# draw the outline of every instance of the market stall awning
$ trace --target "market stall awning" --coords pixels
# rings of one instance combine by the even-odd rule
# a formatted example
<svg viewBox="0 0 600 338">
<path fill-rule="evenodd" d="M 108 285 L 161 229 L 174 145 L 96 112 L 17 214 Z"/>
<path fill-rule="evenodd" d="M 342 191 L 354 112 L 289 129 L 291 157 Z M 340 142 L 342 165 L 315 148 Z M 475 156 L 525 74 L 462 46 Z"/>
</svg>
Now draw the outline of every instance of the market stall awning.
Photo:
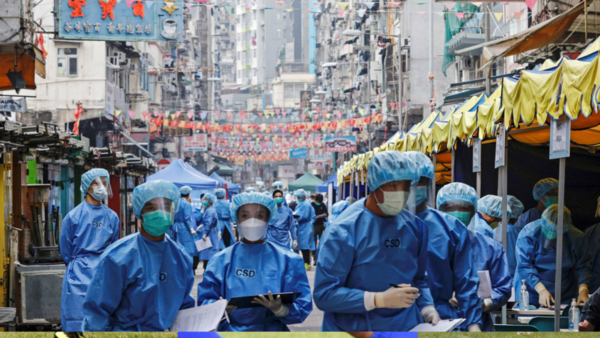
<svg viewBox="0 0 600 338">
<path fill-rule="evenodd" d="M 227 184 L 227 190 L 231 193 L 235 194 L 239 194 L 240 192 L 240 186 L 233 183 L 227 181 L 220 176 L 216 173 L 212 173 L 209 177 L 220 182 L 224 184 Z"/>
<path fill-rule="evenodd" d="M 496 59 L 522 53 L 531 50 L 541 48 L 557 41 L 564 35 L 584 9 L 584 2 L 582 2 L 563 13 L 510 37 L 495 40 L 456 51 L 457 55 L 468 54 L 474 50 L 483 48 L 482 64 L 482 68 L 490 65 L 490 63 Z"/>
<path fill-rule="evenodd" d="M 17 71 L 20 71 L 22 76 L 25 81 L 25 89 L 36 89 L 35 78 L 36 74 L 45 79 L 45 62 L 43 58 L 42 53 L 37 47 L 30 46 L 23 50 L 18 48 L 19 52 L 15 54 L 15 48 L 16 44 L 2 46 L 0 49 L 0 91 L 9 90 L 13 90 L 13 85 L 7 76 L 7 72 L 15 70 L 15 55 L 17 63 L 16 67 Z"/>
<path fill-rule="evenodd" d="M 162 170 L 148 177 L 145 181 L 162 180 L 174 183 L 178 187 L 189 186 L 193 189 L 200 190 L 215 190 L 218 186 L 219 182 L 204 175 L 204 177 L 197 175 L 194 171 L 190 170 L 186 163 L 178 159 Z"/>
<path fill-rule="evenodd" d="M 316 192 L 323 193 L 329 192 L 328 191 L 328 187 L 329 183 L 333 183 L 333 187 L 334 191 L 338 189 L 337 178 L 337 174 L 332 174 L 327 180 L 320 185 L 316 187 Z"/>
<path fill-rule="evenodd" d="M 324 182 L 310 172 L 304 175 L 295 181 L 288 185 L 290 191 L 294 191 L 299 189 L 303 189 L 310 192 L 315 192 L 317 186 L 322 184 Z"/>
</svg>

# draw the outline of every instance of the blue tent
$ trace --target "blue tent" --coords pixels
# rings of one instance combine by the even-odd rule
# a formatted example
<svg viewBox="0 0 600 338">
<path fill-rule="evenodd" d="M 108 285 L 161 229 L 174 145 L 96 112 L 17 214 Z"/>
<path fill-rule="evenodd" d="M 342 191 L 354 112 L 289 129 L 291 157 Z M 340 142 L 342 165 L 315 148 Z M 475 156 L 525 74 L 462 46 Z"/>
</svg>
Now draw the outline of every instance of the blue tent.
<svg viewBox="0 0 600 338">
<path fill-rule="evenodd" d="M 190 166 L 179 159 L 177 159 L 166 168 L 148 177 L 145 181 L 162 180 L 174 183 L 177 187 L 188 186 L 195 190 L 213 191 L 219 187 L 219 182 L 197 171 Z"/>
<path fill-rule="evenodd" d="M 227 184 L 227 189 L 230 195 L 233 194 L 239 194 L 240 192 L 240 186 L 227 181 L 220 176 L 215 172 L 213 172 L 209 177 L 220 182 L 223 184 Z"/>
<path fill-rule="evenodd" d="M 324 193 L 328 192 L 328 186 L 330 182 L 333 182 L 333 187 L 334 191 L 337 191 L 338 186 L 337 185 L 337 174 L 332 174 L 327 180 L 320 185 L 316 187 L 316 191 L 319 193 Z"/>
</svg>

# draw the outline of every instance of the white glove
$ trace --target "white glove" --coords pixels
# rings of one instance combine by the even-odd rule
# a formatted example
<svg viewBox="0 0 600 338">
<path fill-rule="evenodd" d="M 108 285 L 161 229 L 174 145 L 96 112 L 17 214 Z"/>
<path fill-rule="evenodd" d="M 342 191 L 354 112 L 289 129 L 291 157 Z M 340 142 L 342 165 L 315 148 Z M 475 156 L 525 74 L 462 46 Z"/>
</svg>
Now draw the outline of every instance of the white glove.
<svg viewBox="0 0 600 338">
<path fill-rule="evenodd" d="M 434 305 L 429 305 L 431 306 L 427 306 L 421 310 L 421 313 L 423 317 L 425 323 L 430 323 L 433 325 L 437 325 L 440 319 L 439 313 L 436 311 Z"/>
<path fill-rule="evenodd" d="M 273 312 L 277 317 L 286 317 L 289 312 L 288 307 L 282 304 L 281 296 L 274 298 L 270 290 L 268 293 L 268 298 L 262 295 L 253 299 L 252 303 L 261 305 L 267 308 Z"/>
<path fill-rule="evenodd" d="M 551 306 L 555 301 L 552 295 L 551 294 L 541 282 L 540 282 L 536 285 L 535 286 L 535 290 L 538 292 L 539 296 L 539 304 L 547 308 L 550 308 Z"/>
<path fill-rule="evenodd" d="M 579 287 L 579 293 L 577 301 L 577 305 L 584 304 L 588 301 L 589 297 L 589 291 L 587 285 L 583 284 Z"/>
<path fill-rule="evenodd" d="M 481 332 L 481 328 L 480 328 L 479 324 L 472 324 L 468 326 L 468 332 Z"/>
<path fill-rule="evenodd" d="M 296 239 L 295 238 L 293 242 L 293 246 L 295 249 L 298 245 L 298 240 Z"/>
<path fill-rule="evenodd" d="M 487 298 L 488 299 L 484 299 L 482 305 L 482 311 L 484 312 L 488 312 L 492 309 L 493 305 L 493 301 L 491 299 Z"/>
<path fill-rule="evenodd" d="M 202 238 L 204 240 L 206 240 L 207 236 L 207 234 L 204 234 Z"/>
<path fill-rule="evenodd" d="M 409 284 L 400 284 L 401 288 L 392 287 L 385 291 L 381 292 L 375 293 L 375 300 L 376 308 L 406 308 L 411 306 L 420 295 L 418 293 L 418 288 L 411 287 Z"/>
<path fill-rule="evenodd" d="M 220 230 L 218 233 L 218 239 L 220 240 L 222 238 L 222 234 Z"/>
<path fill-rule="evenodd" d="M 198 233 L 192 228 L 190 228 L 190 231 L 192 235 L 196 235 Z"/>
</svg>

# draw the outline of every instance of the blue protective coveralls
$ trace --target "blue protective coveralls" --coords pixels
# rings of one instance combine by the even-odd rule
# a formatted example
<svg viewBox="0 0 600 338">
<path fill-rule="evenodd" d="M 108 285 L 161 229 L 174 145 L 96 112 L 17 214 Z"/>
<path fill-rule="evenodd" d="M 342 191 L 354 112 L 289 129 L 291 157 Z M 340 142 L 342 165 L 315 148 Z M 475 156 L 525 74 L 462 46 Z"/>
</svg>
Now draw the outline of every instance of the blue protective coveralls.
<svg viewBox="0 0 600 338">
<path fill-rule="evenodd" d="M 517 256 L 517 269 L 515 277 L 515 290 L 521 290 L 522 279 L 526 280 L 530 305 L 539 306 L 539 296 L 533 287 L 541 281 L 554 298 L 555 292 L 556 250 L 544 249 L 545 237 L 542 231 L 542 219 L 529 224 L 522 230 L 518 237 L 516 250 Z M 578 298 L 578 285 L 585 284 L 589 287 L 591 279 L 591 259 L 584 233 L 570 225 L 568 232 L 563 234 L 562 290 L 562 304 L 570 304 L 573 298 Z M 515 291 L 515 298 L 518 302 L 519 293 Z"/>
<path fill-rule="evenodd" d="M 506 255 L 501 244 L 494 240 L 480 233 L 469 231 L 473 258 L 472 278 L 478 285 L 479 281 L 478 271 L 489 271 L 492 287 L 492 299 L 493 304 L 492 309 L 488 312 L 484 312 L 482 316 L 482 331 L 494 331 L 494 325 L 491 317 L 491 313 L 501 308 L 507 303 L 510 298 L 511 294 L 512 279 L 509 273 Z"/>
<path fill-rule="evenodd" d="M 441 319 L 466 318 L 463 328 L 473 324 L 481 324 L 481 307 L 480 300 L 477 294 L 477 283 L 472 278 L 472 257 L 470 240 L 467 229 L 460 220 L 447 214 L 428 207 L 425 211 L 416 214 L 428 227 L 428 283 L 435 306 Z M 456 308 L 448 302 L 453 296 L 453 291 L 460 308 Z"/>
<path fill-rule="evenodd" d="M 350 205 L 350 203 L 344 200 L 335 203 L 332 207 L 331 215 L 328 219 L 328 223 L 331 224 L 337 217 L 341 215 L 343 211 L 347 209 Z"/>
<path fill-rule="evenodd" d="M 507 248 L 506 252 L 509 270 L 510 276 L 514 277 L 515 275 L 517 265 L 516 252 L 516 244 L 518 236 L 521 230 L 517 227 L 509 223 L 507 230 Z M 501 243 L 502 237 L 503 225 L 500 223 L 498 227 L 494 231 L 494 239 Z"/>
<path fill-rule="evenodd" d="M 202 229 L 202 224 L 203 213 L 202 209 L 197 207 L 193 207 L 193 214 L 192 216 L 195 227 L 195 229 L 197 233 L 194 237 L 193 235 L 194 242 L 201 238 L 202 236 L 202 232 L 201 227 Z M 199 253 L 197 250 L 196 253 L 194 257 L 199 257 Z"/>
<path fill-rule="evenodd" d="M 521 215 L 515 223 L 514 226 L 520 231 L 528 224 L 540 219 L 544 210 L 541 211 L 536 208 L 532 208 Z"/>
<path fill-rule="evenodd" d="M 263 307 L 234 310 L 228 314 L 231 324 L 224 320 L 219 327 L 219 331 L 289 331 L 287 325 L 301 323 L 305 320 L 312 310 L 312 300 L 310 288 L 302 258 L 295 253 L 271 242 L 266 242 L 259 244 L 249 244 L 242 242 L 238 242 L 214 256 L 209 262 L 203 280 L 198 286 L 198 305 L 205 305 L 216 301 L 220 298 L 229 300 L 234 297 L 254 296 L 259 294 L 267 295 L 269 291 L 273 293 L 292 292 L 301 292 L 301 295 L 291 304 L 287 304 L 290 313 L 284 317 L 276 317 L 270 309 Z"/>
<path fill-rule="evenodd" d="M 303 202 L 298 204 L 293 214 L 300 216 L 296 218 L 297 223 L 297 227 L 298 247 L 294 250 L 310 250 L 314 252 L 315 248 L 314 231 L 313 224 L 315 221 L 316 217 L 314 209 L 311 204 L 311 203 L 308 199 Z"/>
<path fill-rule="evenodd" d="M 214 255 L 220 251 L 218 233 L 219 229 L 218 224 L 218 216 L 217 212 L 213 206 L 207 207 L 202 215 L 202 227 L 200 232 L 198 232 L 198 239 L 202 239 L 202 238 L 205 233 L 212 243 L 212 247 L 204 250 L 199 253 L 199 259 L 207 261 L 211 259 Z"/>
<path fill-rule="evenodd" d="M 587 228 L 585 232 L 585 236 L 588 241 L 587 245 L 591 256 L 592 262 L 592 266 L 591 271 L 592 275 L 591 280 L 589 286 L 588 284 L 590 293 L 596 292 L 600 286 L 600 223 L 593 226 L 588 228 Z"/>
<path fill-rule="evenodd" d="M 475 231 L 481 233 L 485 235 L 489 238 L 494 238 L 494 232 L 493 230 L 485 220 L 484 220 L 482 215 L 478 212 L 472 217 L 471 221 L 468 226 L 468 230 Z"/>
<path fill-rule="evenodd" d="M 223 249 L 236 243 L 234 234 L 232 230 L 230 219 L 230 204 L 227 200 L 219 199 L 213 205 L 213 206 L 217 213 L 218 219 L 218 231 L 222 232 L 222 237 L 219 243 L 219 249 Z M 224 241 L 225 239 L 225 231 L 229 231 L 229 242 L 227 246 Z"/>
<path fill-rule="evenodd" d="M 169 233 L 172 239 L 185 248 L 185 251 L 192 257 L 197 256 L 197 250 L 194 241 L 194 236 L 190 233 L 194 226 L 192 219 L 192 206 L 183 198 L 181 198 L 179 208 L 175 214 L 174 219 L 174 223 L 170 229 L 172 229 Z"/>
<path fill-rule="evenodd" d="M 155 242 L 145 238 L 140 232 L 123 238 L 113 245 L 102 255 L 95 274 L 87 293 L 83 309 L 84 318 L 83 331 L 163 331 L 171 326 L 179 310 L 194 307 L 195 303 L 190 294 L 194 281 L 192 270 L 192 260 L 182 247 L 166 236 L 163 241 Z"/>
<path fill-rule="evenodd" d="M 322 237 L 315 278 L 314 297 L 316 305 L 325 312 L 322 327 L 322 331 L 408 331 L 423 321 L 421 311 L 425 306 L 434 305 L 427 281 L 428 250 L 428 232 L 426 224 L 406 210 L 394 217 L 379 217 L 365 207 L 365 198 L 350 205 L 325 231 Z M 419 289 L 420 296 L 411 307 L 403 309 L 374 309 L 367 312 L 364 301 L 364 291 L 381 292 L 390 288 L 390 283 L 399 284 L 409 284 Z"/>
<path fill-rule="evenodd" d="M 280 245 L 287 249 L 291 249 L 291 240 L 297 239 L 297 232 L 291 209 L 283 204 L 277 208 L 277 213 L 274 219 L 270 222 L 266 237 L 266 240 Z M 291 239 L 289 238 L 291 233 Z"/>
<path fill-rule="evenodd" d="M 61 255 L 67 267 L 64 275 L 61 300 L 61 320 L 63 332 L 80 332 L 82 327 L 83 319 L 82 309 L 88 287 L 96 269 L 100 256 L 107 248 L 111 244 L 117 241 L 119 237 L 119 219 L 116 213 L 105 205 L 96 206 L 84 201 L 68 213 L 63 220 L 59 243 Z"/>
</svg>

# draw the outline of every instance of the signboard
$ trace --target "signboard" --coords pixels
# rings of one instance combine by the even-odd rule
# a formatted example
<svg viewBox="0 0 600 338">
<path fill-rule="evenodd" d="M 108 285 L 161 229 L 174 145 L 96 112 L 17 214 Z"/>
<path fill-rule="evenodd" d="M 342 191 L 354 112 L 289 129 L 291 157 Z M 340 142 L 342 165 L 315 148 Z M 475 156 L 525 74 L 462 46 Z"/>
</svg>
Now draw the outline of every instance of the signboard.
<svg viewBox="0 0 600 338">
<path fill-rule="evenodd" d="M 160 171 L 164 169 L 170 165 L 170 161 L 166 159 L 160 159 L 157 163 L 157 167 L 159 172 Z"/>
<path fill-rule="evenodd" d="M 301 91 L 301 107 L 302 111 L 304 108 L 310 108 L 310 101 L 312 100 L 313 96 L 314 95 L 312 91 Z"/>
<path fill-rule="evenodd" d="M 184 4 L 182 0 L 147 1 L 135 0 L 62 0 L 58 2 L 58 25 L 57 29 L 59 37 L 63 39 L 113 41 L 158 41 L 181 40 L 183 33 L 183 14 Z M 120 62 L 125 63 L 124 56 Z"/>
<path fill-rule="evenodd" d="M 479 139 L 474 139 L 473 142 L 473 156 L 472 154 L 473 160 L 473 164 L 472 162 L 473 168 L 473 172 L 480 172 L 481 170 L 481 140 Z"/>
<path fill-rule="evenodd" d="M 265 109 L 269 106 L 273 106 L 274 105 L 273 101 L 273 97 L 272 94 L 267 93 L 263 93 L 262 97 L 263 105 L 262 109 L 264 110 Z"/>
<path fill-rule="evenodd" d="M 556 159 L 568 157 L 570 156 L 570 122 L 571 122 L 569 118 L 564 118 L 560 120 L 552 120 L 551 123 L 550 151 L 550 159 Z"/>
<path fill-rule="evenodd" d="M 305 148 L 301 148 L 299 149 L 294 149 L 290 150 L 290 158 L 294 158 L 303 159 L 307 157 L 307 149 Z"/>
<path fill-rule="evenodd" d="M 26 98 L 22 98 L 14 99 L 10 97 L 0 97 L 0 111 L 17 112 L 25 113 L 27 110 Z"/>
<path fill-rule="evenodd" d="M 278 170 L 278 177 L 279 179 L 284 178 L 295 178 L 295 169 L 293 165 L 279 165 Z"/>
<path fill-rule="evenodd" d="M 498 168 L 505 165 L 505 141 L 506 139 L 505 134 L 505 130 L 504 125 L 500 124 L 498 132 L 496 138 L 495 162 L 495 168 Z"/>
<path fill-rule="evenodd" d="M 310 149 L 309 152 L 308 159 L 312 161 L 332 161 L 333 157 L 333 156 L 332 152 L 329 152 L 324 149 Z"/>
<path fill-rule="evenodd" d="M 356 136 L 329 136 L 325 138 L 325 150 L 331 152 L 356 151 Z"/>
<path fill-rule="evenodd" d="M 325 167 L 325 162 L 321 161 L 310 161 L 308 165 L 308 170 L 317 170 L 324 169 Z"/>
<path fill-rule="evenodd" d="M 207 134 L 195 134 L 192 136 L 182 138 L 183 140 L 183 145 L 184 151 L 207 151 L 208 147 L 208 143 Z"/>
</svg>

